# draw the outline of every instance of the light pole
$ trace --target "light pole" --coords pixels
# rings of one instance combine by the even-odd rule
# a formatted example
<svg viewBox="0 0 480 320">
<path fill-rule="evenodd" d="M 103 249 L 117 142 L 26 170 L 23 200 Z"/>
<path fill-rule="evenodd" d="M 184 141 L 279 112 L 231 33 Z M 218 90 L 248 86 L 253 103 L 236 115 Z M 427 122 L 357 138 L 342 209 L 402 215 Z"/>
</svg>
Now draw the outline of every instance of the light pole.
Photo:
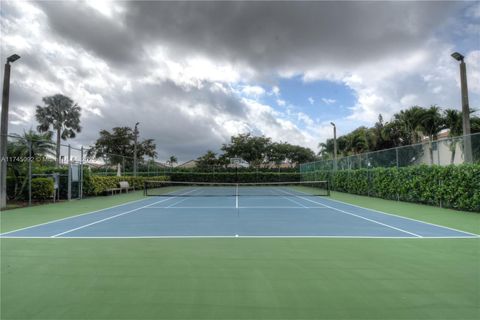
<svg viewBox="0 0 480 320">
<path fill-rule="evenodd" d="M 334 170 L 337 170 L 337 146 L 336 131 L 336 127 L 335 123 L 331 122 L 329 123 L 333 126 L 334 140 Z"/>
<path fill-rule="evenodd" d="M 464 154 L 464 163 L 472 163 L 472 149 L 471 145 L 470 128 L 470 114 L 468 96 L 467 78 L 466 69 L 466 65 L 464 61 L 464 56 L 457 52 L 455 52 L 451 55 L 455 60 L 460 61 L 460 73 L 461 87 L 462 109 L 462 113 L 463 119 L 462 126 L 463 124 Z"/>
<path fill-rule="evenodd" d="M 139 134 L 138 127 L 139 123 L 138 121 L 135 125 L 134 132 L 134 148 L 133 171 L 133 175 L 136 176 L 137 176 L 137 146 L 138 132 Z"/>
<path fill-rule="evenodd" d="M 8 132 L 8 122 L 9 100 L 10 78 L 10 63 L 12 63 L 20 58 L 20 55 L 14 54 L 7 58 L 5 66 L 2 99 L 0 142 L 0 160 L 1 164 L 0 169 L 0 209 L 6 207 L 6 193 L 7 160 L 6 158 L 7 154 Z"/>
</svg>

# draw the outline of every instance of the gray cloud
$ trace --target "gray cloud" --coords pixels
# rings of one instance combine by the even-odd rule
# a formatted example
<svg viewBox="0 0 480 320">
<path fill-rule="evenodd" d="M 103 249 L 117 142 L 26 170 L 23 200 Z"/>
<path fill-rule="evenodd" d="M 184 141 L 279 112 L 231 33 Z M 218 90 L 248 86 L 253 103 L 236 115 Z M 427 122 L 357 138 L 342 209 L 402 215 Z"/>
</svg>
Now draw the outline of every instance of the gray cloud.
<svg viewBox="0 0 480 320">
<path fill-rule="evenodd" d="M 439 21 L 443 20 L 460 6 L 453 2 L 256 2 L 169 2 L 139 1 L 125 2 L 125 15 L 116 23 L 91 9 L 74 2 L 56 2 L 38 2 L 46 14 L 51 28 L 64 38 L 92 51 L 113 63 L 136 64 L 145 58 L 145 49 L 154 44 L 167 46 L 177 57 L 202 54 L 228 61 L 241 61 L 263 72 L 272 68 L 302 70 L 318 64 L 354 65 L 373 60 L 389 54 L 408 51 L 425 41 L 425 37 L 433 32 Z"/>
<path fill-rule="evenodd" d="M 280 140 L 313 146 L 320 137 L 287 123 L 284 115 L 275 114 L 271 109 L 247 103 L 233 88 L 237 85 L 260 84 L 265 86 L 275 84 L 279 74 L 300 74 L 318 71 L 318 78 L 342 81 L 342 76 L 363 66 L 375 65 L 377 61 L 391 57 L 399 58 L 426 46 L 427 40 L 433 37 L 441 22 L 459 13 L 466 5 L 459 2 L 162 2 L 146 1 L 116 2 L 124 11 L 109 18 L 81 2 L 40 1 L 28 3 L 39 9 L 40 13 L 7 2 L 2 8 L 2 26 L 8 35 L 16 35 L 26 42 L 26 46 L 15 45 L 16 40 L 2 41 L 2 60 L 6 51 L 19 52 L 23 59 L 15 67 L 17 85 L 12 87 L 12 111 L 25 118 L 22 123 L 11 125 L 13 131 L 36 125 L 31 115 L 43 96 L 61 92 L 74 98 L 84 109 L 82 120 L 83 131 L 73 143 L 89 145 L 97 138 L 99 130 L 141 122 L 142 138 L 155 138 L 161 160 L 174 153 L 183 161 L 194 158 L 209 149 L 215 149 L 227 140 L 232 130 L 240 131 L 246 128 L 258 134 L 266 134 Z M 428 90 L 422 79 L 422 75 L 409 73 L 398 76 L 393 73 L 384 77 L 391 82 L 380 81 L 351 85 L 358 92 L 366 88 L 399 100 L 403 95 Z M 183 81 L 189 61 L 192 57 L 204 57 L 214 64 L 232 66 L 240 76 L 238 80 L 212 79 L 206 70 Z M 375 121 L 377 111 L 393 111 L 385 97 L 385 104 L 359 105 L 355 109 Z M 25 32 L 22 27 L 26 15 L 39 26 Z M 165 55 L 155 55 L 158 46 L 165 50 Z M 179 71 L 172 72 L 171 64 L 178 64 Z M 366 71 L 366 77 L 374 78 L 375 73 Z M 225 86 L 222 90 L 212 90 L 217 85 Z M 430 95 L 418 101 L 428 101 Z M 446 72 L 438 70 L 438 77 Z"/>
</svg>

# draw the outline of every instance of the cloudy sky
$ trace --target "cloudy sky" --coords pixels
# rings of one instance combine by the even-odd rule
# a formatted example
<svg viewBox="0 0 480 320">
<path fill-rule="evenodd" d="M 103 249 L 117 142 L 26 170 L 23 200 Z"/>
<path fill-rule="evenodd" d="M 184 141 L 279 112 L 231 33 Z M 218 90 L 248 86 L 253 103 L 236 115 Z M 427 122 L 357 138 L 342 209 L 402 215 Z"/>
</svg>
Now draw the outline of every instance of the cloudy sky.
<svg viewBox="0 0 480 320">
<path fill-rule="evenodd" d="M 36 126 L 34 116 L 35 106 L 42 103 L 42 97 L 60 93 L 72 97 L 82 108 L 82 132 L 71 145 L 91 145 L 101 129 L 110 129 L 116 126 L 132 126 L 139 121 L 142 138 L 155 138 L 160 161 L 175 154 L 181 162 L 197 157 L 208 149 L 216 151 L 231 135 L 247 132 L 317 149 L 317 144 L 332 136 L 330 121 L 336 121 L 340 135 L 362 125 L 373 125 L 380 112 L 387 121 L 398 110 L 414 105 L 460 108 L 458 63 L 449 56 L 457 50 L 466 56 L 471 107 L 480 108 L 480 2 L 179 2 L 55 1 L 27 2 L 1 0 L 1 60 L 16 52 L 22 57 L 12 67 L 9 132 L 19 132 Z"/>
</svg>

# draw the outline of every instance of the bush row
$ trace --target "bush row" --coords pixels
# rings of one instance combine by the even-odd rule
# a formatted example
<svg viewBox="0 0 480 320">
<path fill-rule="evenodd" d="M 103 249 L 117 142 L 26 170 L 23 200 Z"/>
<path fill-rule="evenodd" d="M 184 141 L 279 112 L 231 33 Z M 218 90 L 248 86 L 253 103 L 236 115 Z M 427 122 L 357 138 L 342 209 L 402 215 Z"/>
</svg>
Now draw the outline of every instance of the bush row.
<svg viewBox="0 0 480 320">
<path fill-rule="evenodd" d="M 45 200 L 53 197 L 54 189 L 54 184 L 53 179 L 49 178 L 34 178 L 31 183 L 32 199 L 37 200 Z M 28 180 L 24 179 L 17 182 L 14 178 L 8 177 L 7 180 L 7 195 L 8 199 L 12 199 L 16 197 L 18 199 L 28 199 Z"/>
<path fill-rule="evenodd" d="M 332 190 L 355 194 L 372 196 L 382 198 L 441 206 L 450 208 L 480 212 L 480 164 L 466 164 L 465 165 L 439 166 L 429 166 L 425 165 L 397 168 L 383 168 L 333 171 L 316 171 L 303 174 L 304 180 L 330 180 Z"/>
<path fill-rule="evenodd" d="M 145 180 L 165 181 L 169 178 L 165 176 L 147 177 L 137 177 L 125 176 L 121 177 L 115 176 L 90 176 L 84 180 L 84 193 L 87 195 L 96 195 L 100 194 L 105 193 L 107 189 L 118 188 L 120 181 L 127 181 L 131 187 L 133 187 L 138 190 L 143 189 Z"/>
<path fill-rule="evenodd" d="M 84 175 L 83 192 L 84 196 L 104 194 L 107 189 L 118 188 L 120 181 L 127 181 L 131 187 L 135 187 L 135 189 L 139 190 L 143 189 L 145 180 L 153 180 L 162 181 L 169 180 L 169 178 L 165 176 L 147 177 L 129 177 L 107 176 L 96 176 Z M 54 180 L 50 177 L 38 177 L 32 179 L 32 199 L 39 200 L 45 200 L 53 197 L 54 189 Z M 28 180 L 24 178 L 16 181 L 14 178 L 10 177 L 7 180 L 7 195 L 9 199 L 28 200 Z M 66 176 L 60 176 L 60 198 L 64 199 L 68 198 L 66 194 L 68 189 Z M 78 184 L 72 183 L 72 195 L 75 191 L 74 188 L 78 188 Z"/>
<path fill-rule="evenodd" d="M 301 176 L 300 174 L 291 172 L 287 173 L 259 172 L 237 172 L 239 173 L 231 172 L 205 173 L 183 172 L 175 172 L 170 174 L 170 180 L 175 181 L 207 182 L 240 182 L 238 183 L 247 182 L 266 182 L 299 181 Z"/>
</svg>

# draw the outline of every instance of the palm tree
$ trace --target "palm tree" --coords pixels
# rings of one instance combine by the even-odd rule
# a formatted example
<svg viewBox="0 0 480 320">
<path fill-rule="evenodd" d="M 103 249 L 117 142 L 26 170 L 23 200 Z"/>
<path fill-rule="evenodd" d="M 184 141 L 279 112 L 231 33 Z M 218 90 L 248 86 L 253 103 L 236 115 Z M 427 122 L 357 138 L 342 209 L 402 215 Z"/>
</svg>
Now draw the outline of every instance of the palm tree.
<svg viewBox="0 0 480 320">
<path fill-rule="evenodd" d="M 171 155 L 167 161 L 168 164 L 172 167 L 173 167 L 173 164 L 178 162 L 177 158 L 173 155 L 172 156 Z"/>
<path fill-rule="evenodd" d="M 444 124 L 444 120 L 440 112 L 440 107 L 433 105 L 428 109 L 423 112 L 423 114 L 420 114 L 418 124 L 419 124 L 419 128 L 424 135 L 428 136 L 429 140 L 429 145 L 430 161 L 433 165 L 433 151 L 432 142 L 437 139 L 438 133 L 445 128 Z"/>
<path fill-rule="evenodd" d="M 24 135 L 12 134 L 13 141 L 9 141 L 7 145 L 7 153 L 9 157 L 20 158 L 27 158 L 31 161 L 40 157 L 53 154 L 54 145 L 51 140 L 52 136 L 52 132 L 38 133 L 30 129 L 29 131 L 22 133 Z M 26 174 L 28 162 L 20 161 L 13 161 L 8 163 L 9 169 L 15 178 L 14 193 L 15 198 L 22 194 L 28 180 L 28 174 Z"/>
<path fill-rule="evenodd" d="M 458 139 L 454 138 L 463 134 L 462 121 L 462 112 L 454 109 L 448 109 L 444 111 L 444 121 L 445 125 L 449 130 L 449 137 L 452 138 L 448 141 L 449 145 L 449 148 L 451 152 L 451 159 L 450 163 L 453 164 L 454 162 Z"/>
<path fill-rule="evenodd" d="M 45 106 L 36 106 L 36 120 L 39 122 L 38 131 L 43 132 L 49 131 L 51 127 L 56 131 L 56 165 L 59 166 L 60 152 L 60 139 L 66 140 L 69 138 L 75 138 L 76 134 L 81 131 L 80 120 L 81 108 L 68 97 L 57 93 L 56 95 L 42 98 Z"/>
<path fill-rule="evenodd" d="M 418 133 L 420 125 L 420 120 L 426 111 L 424 108 L 418 106 L 414 106 L 406 110 L 402 110 L 398 113 L 394 115 L 394 119 L 398 121 L 402 124 L 404 130 L 407 134 L 405 144 L 414 144 L 420 142 L 420 137 Z"/>
<path fill-rule="evenodd" d="M 322 159 L 328 159 L 330 154 L 328 151 L 328 147 L 326 143 L 320 143 L 318 144 L 319 152 L 316 154 Z"/>
</svg>

